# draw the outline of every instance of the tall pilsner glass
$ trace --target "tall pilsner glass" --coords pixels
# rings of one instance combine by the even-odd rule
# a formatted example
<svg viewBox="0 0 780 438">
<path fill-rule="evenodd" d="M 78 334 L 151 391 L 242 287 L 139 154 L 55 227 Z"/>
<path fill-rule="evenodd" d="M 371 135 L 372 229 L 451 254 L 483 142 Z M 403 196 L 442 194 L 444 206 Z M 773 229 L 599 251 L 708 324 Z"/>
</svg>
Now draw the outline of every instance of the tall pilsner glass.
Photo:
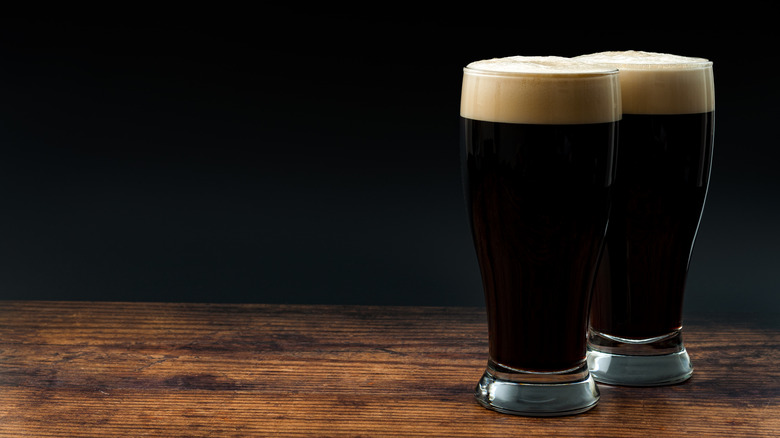
<svg viewBox="0 0 780 438">
<path fill-rule="evenodd" d="M 714 90 L 712 62 L 705 59 L 646 52 L 628 51 L 598 53 L 576 57 L 580 60 L 613 65 L 620 70 L 623 114 L 620 127 L 618 162 L 607 242 L 594 291 L 590 322 L 588 359 L 591 372 L 598 382 L 630 386 L 656 386 L 678 383 L 688 379 L 694 370 L 682 340 L 682 320 L 683 298 L 689 264 L 709 184 L 714 134 Z"/>
<path fill-rule="evenodd" d="M 483 406 L 504 413 L 534 416 L 554 416 L 581 413 L 598 404 L 599 392 L 586 364 L 586 339 L 589 302 L 608 221 L 621 100 L 617 69 L 590 65 L 556 57 L 512 57 L 473 62 L 464 69 L 461 104 L 463 179 L 469 220 L 483 284 L 489 334 L 489 356 L 486 370 L 475 388 L 475 396 Z"/>
</svg>

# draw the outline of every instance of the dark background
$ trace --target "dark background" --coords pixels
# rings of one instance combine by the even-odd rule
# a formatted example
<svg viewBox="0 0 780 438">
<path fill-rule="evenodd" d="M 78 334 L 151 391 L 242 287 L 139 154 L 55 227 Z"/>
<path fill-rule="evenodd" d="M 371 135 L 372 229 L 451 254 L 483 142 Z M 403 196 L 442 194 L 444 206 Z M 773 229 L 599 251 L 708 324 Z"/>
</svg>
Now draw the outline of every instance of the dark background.
<svg viewBox="0 0 780 438">
<path fill-rule="evenodd" d="M 745 66 L 765 42 L 777 42 L 777 32 L 757 29 L 730 34 L 729 45 L 702 36 L 702 30 L 606 29 L 541 35 L 536 30 L 506 25 L 463 29 L 430 23 L 320 15 L 290 20 L 268 14 L 242 18 L 240 11 L 230 19 L 109 15 L 98 20 L 74 17 L 5 17 L 0 36 L 0 299 L 24 299 L 447 305 L 482 305 L 482 292 L 465 213 L 460 179 L 458 116 L 462 67 L 472 60 L 517 54 L 573 56 L 594 51 L 636 49 L 705 57 L 715 61 L 717 108 L 714 166 L 710 190 L 689 275 L 686 312 L 737 311 L 773 316 L 780 310 L 778 270 L 780 266 L 778 149 L 776 136 L 778 90 L 771 75 L 753 75 Z"/>
</svg>

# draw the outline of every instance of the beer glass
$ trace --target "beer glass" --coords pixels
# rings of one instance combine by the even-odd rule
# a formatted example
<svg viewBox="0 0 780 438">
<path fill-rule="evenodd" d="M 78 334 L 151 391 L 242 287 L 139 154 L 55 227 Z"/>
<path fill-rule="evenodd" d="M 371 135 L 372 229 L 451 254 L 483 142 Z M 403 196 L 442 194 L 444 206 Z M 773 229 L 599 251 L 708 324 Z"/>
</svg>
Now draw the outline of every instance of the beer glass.
<svg viewBox="0 0 780 438">
<path fill-rule="evenodd" d="M 657 386 L 683 382 L 692 375 L 693 368 L 682 339 L 682 320 L 683 298 L 689 264 L 708 188 L 713 148 L 714 120 L 713 63 L 705 59 L 649 52 L 627 51 L 598 53 L 580 56 L 578 60 L 614 65 L 620 72 L 623 115 L 620 126 L 618 161 L 607 241 L 594 290 L 590 320 L 588 357 L 591 373 L 598 382 L 625 386 Z"/>
<path fill-rule="evenodd" d="M 484 373 L 476 386 L 475 397 L 484 407 L 505 413 L 533 416 L 556 416 L 584 412 L 596 405 L 600 394 L 586 364 L 586 345 L 588 306 L 608 219 L 621 101 L 617 70 L 580 63 L 557 57 L 517 57 L 476 61 L 464 67 L 461 100 L 461 150 L 464 189 L 470 226 L 483 286 L 489 333 L 489 355 Z"/>
</svg>

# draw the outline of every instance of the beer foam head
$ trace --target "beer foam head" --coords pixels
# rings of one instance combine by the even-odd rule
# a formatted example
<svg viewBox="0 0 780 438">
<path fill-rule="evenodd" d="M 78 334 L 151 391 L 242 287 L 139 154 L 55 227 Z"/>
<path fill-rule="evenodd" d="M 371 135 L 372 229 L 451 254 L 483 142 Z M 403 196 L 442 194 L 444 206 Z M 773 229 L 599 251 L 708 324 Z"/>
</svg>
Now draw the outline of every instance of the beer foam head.
<svg viewBox="0 0 780 438">
<path fill-rule="evenodd" d="M 472 62 L 464 68 L 460 113 L 462 117 L 477 120 L 510 123 L 549 124 L 581 124 L 618 121 L 622 116 L 619 81 L 617 71 L 614 67 L 576 61 L 569 58 L 549 56 L 514 56 Z"/>
<path fill-rule="evenodd" d="M 610 65 L 619 68 L 623 109 L 624 114 L 680 114 L 710 112 L 715 108 L 714 94 L 713 63 L 705 58 L 690 57 L 671 54 L 630 50 L 602 52 L 579 56 L 574 59 L 586 62 L 591 62 L 601 65 Z"/>
</svg>

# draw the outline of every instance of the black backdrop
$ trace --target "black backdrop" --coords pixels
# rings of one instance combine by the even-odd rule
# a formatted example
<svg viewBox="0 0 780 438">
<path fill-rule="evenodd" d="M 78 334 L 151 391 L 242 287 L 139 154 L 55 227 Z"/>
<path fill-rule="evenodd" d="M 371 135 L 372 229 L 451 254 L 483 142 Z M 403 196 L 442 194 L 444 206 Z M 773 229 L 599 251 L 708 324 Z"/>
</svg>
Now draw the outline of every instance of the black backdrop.
<svg viewBox="0 0 780 438">
<path fill-rule="evenodd" d="M 509 26 L 474 28 L 465 33 L 456 26 L 318 15 L 286 21 L 269 14 L 249 19 L 122 18 L 116 15 L 99 19 L 6 17 L 0 33 L 0 299 L 39 299 L 450 305 L 482 305 L 482 293 L 462 200 L 458 151 L 458 111 L 462 66 L 475 59 L 519 54 L 572 56 L 593 51 L 636 49 L 705 57 L 715 61 L 717 112 L 713 176 L 688 281 L 687 311 L 747 311 L 773 315 L 779 310 L 780 239 L 775 231 L 780 215 L 777 141 L 769 135 L 777 119 L 778 90 L 767 77 L 749 75 L 745 63 L 758 47 L 744 51 L 743 43 L 777 40 L 777 32 L 758 29 L 730 35 L 732 45 L 702 37 L 702 30 L 605 29 L 539 38 L 537 31 Z"/>
</svg>

